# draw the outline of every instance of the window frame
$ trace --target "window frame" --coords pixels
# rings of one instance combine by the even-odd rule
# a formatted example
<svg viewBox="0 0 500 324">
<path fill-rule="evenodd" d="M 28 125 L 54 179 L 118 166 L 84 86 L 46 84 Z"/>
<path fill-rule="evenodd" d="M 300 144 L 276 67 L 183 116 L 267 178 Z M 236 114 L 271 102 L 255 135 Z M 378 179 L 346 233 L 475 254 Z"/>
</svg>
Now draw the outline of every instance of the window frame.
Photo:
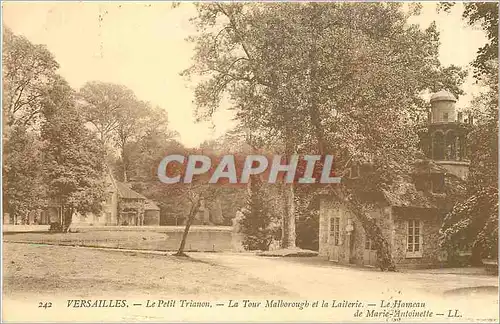
<svg viewBox="0 0 500 324">
<path fill-rule="evenodd" d="M 352 179 L 358 179 L 360 176 L 360 166 L 358 164 L 351 166 L 351 168 L 349 170 L 349 178 Z"/>
<path fill-rule="evenodd" d="M 329 230 L 329 241 L 335 246 L 340 246 L 340 217 L 338 216 L 332 216 L 330 217 Z"/>
<path fill-rule="evenodd" d="M 419 219 L 408 219 L 406 222 L 406 244 L 405 248 L 406 254 L 406 258 L 421 258 L 423 249 L 423 236 L 422 232 L 423 228 L 423 222 Z M 418 246 L 418 250 L 414 250 L 416 246 Z M 418 238 L 418 242 L 416 242 L 415 238 Z M 418 228 L 418 233 L 416 232 Z M 409 241 L 411 237 L 411 242 Z"/>
<path fill-rule="evenodd" d="M 444 194 L 445 192 L 445 182 L 444 175 L 442 174 L 435 174 L 431 176 L 430 181 L 430 189 L 431 193 L 436 194 Z"/>
<path fill-rule="evenodd" d="M 376 249 L 374 247 L 373 241 L 369 238 L 366 236 L 365 237 L 365 245 L 364 249 L 367 251 L 376 251 Z"/>
</svg>

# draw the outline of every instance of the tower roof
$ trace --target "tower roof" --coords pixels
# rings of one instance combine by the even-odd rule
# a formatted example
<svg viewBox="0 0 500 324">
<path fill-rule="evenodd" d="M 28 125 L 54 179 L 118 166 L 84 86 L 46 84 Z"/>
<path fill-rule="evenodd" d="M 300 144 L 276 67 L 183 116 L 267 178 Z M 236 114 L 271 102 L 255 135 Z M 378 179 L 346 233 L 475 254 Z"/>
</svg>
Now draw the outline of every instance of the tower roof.
<svg viewBox="0 0 500 324">
<path fill-rule="evenodd" d="M 451 101 L 456 102 L 457 100 L 454 95 L 449 92 L 445 90 L 442 90 L 438 92 L 431 95 L 430 102 L 437 101 Z"/>
</svg>

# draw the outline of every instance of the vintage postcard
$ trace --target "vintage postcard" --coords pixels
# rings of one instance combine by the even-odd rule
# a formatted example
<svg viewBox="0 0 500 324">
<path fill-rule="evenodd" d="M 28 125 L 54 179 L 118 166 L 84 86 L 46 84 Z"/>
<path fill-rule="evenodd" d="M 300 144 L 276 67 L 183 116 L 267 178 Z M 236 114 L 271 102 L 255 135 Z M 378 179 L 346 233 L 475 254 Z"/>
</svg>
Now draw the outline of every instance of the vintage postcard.
<svg viewBox="0 0 500 324">
<path fill-rule="evenodd" d="M 31 322 L 259 322 L 356 323 L 416 322 L 499 323 L 498 224 L 498 2 L 288 2 L 2 1 L 2 322 Z"/>
</svg>

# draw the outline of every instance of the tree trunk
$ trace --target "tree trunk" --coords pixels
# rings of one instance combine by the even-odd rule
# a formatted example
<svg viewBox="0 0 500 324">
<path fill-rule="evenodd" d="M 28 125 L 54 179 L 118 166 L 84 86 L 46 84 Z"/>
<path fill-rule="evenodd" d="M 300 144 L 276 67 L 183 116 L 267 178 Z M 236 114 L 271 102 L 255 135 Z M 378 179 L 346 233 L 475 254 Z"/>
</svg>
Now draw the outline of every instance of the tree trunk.
<svg viewBox="0 0 500 324">
<path fill-rule="evenodd" d="M 282 223 L 282 233 L 281 248 L 292 248 L 290 249 L 296 248 L 296 241 L 295 218 L 295 205 L 294 186 L 293 182 L 288 185 L 284 177 L 283 182 L 282 192 L 284 200 L 284 213 Z M 291 131 L 288 125 L 286 128 L 285 148 L 286 156 L 286 160 L 288 164 L 290 162 L 290 158 L 294 151 L 293 145 L 290 140 L 291 136 Z"/>
<path fill-rule="evenodd" d="M 122 155 L 123 173 L 123 181 L 125 184 L 128 180 L 128 176 L 127 172 L 128 168 L 128 159 L 125 152 L 125 147 L 123 143 L 122 150 Z"/>
<path fill-rule="evenodd" d="M 174 255 L 175 256 L 187 256 L 184 252 L 186 242 L 190 227 L 194 219 L 200 208 L 201 204 L 201 199 L 199 196 L 193 204 L 190 210 L 184 231 L 180 246 L 178 250 Z"/>
<path fill-rule="evenodd" d="M 364 211 L 361 204 L 356 198 L 356 194 L 348 191 L 344 184 L 338 184 L 337 189 L 340 198 L 355 215 L 362 225 L 365 231 L 372 240 L 377 251 L 378 266 L 383 271 L 387 270 L 392 271 L 396 270 L 390 251 L 390 246 L 383 234 L 380 228 L 376 223 L 375 219 L 370 218 Z M 322 127 L 317 94 L 318 87 L 317 78 L 317 52 L 316 43 L 314 42 L 310 52 L 311 72 L 311 84 L 309 110 L 309 115 L 311 123 L 314 128 L 319 153 L 323 155 L 327 154 L 329 150 L 327 141 L 325 140 L 324 131 Z M 312 39 L 316 40 L 314 34 Z M 317 8 L 316 4 L 311 5 Z"/>
<path fill-rule="evenodd" d="M 68 209 L 63 209 L 63 213 L 62 214 L 63 218 L 62 231 L 63 233 L 67 233 L 72 222 L 73 210 L 72 208 L 66 208 Z"/>
<path fill-rule="evenodd" d="M 356 195 L 347 191 L 345 187 L 341 187 L 336 191 L 339 197 L 347 206 L 349 210 L 353 212 L 356 217 L 361 223 L 368 237 L 372 240 L 374 247 L 377 251 L 377 266 L 383 271 L 395 271 L 396 268 L 391 255 L 390 246 L 383 234 L 381 229 L 376 223 L 376 219 L 370 217 L 364 212 L 362 204 L 356 199 Z"/>
<path fill-rule="evenodd" d="M 289 184 L 284 184 L 283 190 L 284 202 L 285 205 L 282 226 L 282 235 L 281 248 L 296 248 L 296 242 L 295 219 L 295 201 L 294 188 L 293 183 Z"/>
</svg>

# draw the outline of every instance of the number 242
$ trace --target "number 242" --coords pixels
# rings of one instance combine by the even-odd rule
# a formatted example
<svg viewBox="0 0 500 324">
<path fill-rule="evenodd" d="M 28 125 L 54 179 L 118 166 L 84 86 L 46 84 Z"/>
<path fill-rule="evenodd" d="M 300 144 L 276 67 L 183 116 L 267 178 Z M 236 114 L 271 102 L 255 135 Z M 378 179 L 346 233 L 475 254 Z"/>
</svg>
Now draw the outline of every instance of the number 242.
<svg viewBox="0 0 500 324">
<path fill-rule="evenodd" d="M 50 308 L 52 307 L 52 303 L 50 302 L 39 302 L 38 307 L 39 308 L 46 308 L 44 309 Z"/>
</svg>

